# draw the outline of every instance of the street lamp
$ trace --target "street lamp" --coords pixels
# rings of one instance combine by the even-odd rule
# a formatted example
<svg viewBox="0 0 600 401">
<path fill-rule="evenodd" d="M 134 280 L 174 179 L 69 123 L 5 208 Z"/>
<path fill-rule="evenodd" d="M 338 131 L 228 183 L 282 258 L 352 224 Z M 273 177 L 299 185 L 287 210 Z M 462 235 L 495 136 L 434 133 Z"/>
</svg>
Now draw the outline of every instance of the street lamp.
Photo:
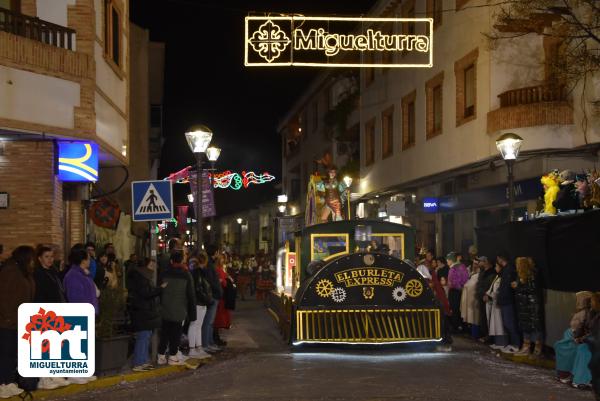
<svg viewBox="0 0 600 401">
<path fill-rule="evenodd" d="M 211 165 L 211 170 L 213 175 L 214 174 L 215 168 L 215 164 L 219 157 L 221 152 L 221 148 L 214 146 L 210 146 L 206 151 L 207 157 Z M 213 231 L 211 232 L 210 233 L 210 237 L 211 243 L 214 243 L 215 237 L 213 237 L 217 234 Z M 214 225 L 214 216 L 211 216 L 210 220 L 210 224 L 208 227 L 211 225 Z M 207 229 L 210 231 L 210 228 Z"/>
<path fill-rule="evenodd" d="M 514 199 L 515 195 L 514 190 L 514 178 L 513 169 L 514 163 L 518 156 L 523 140 L 521 137 L 513 133 L 505 133 L 496 140 L 496 145 L 498 150 L 501 154 L 507 165 L 508 177 L 509 212 L 509 221 L 514 221 Z"/>
<path fill-rule="evenodd" d="M 213 146 L 212 146 L 206 149 L 207 158 L 210 161 L 213 168 L 214 168 L 214 164 L 218 159 L 220 155 L 221 151 L 221 149 L 217 147 Z"/>
<path fill-rule="evenodd" d="M 196 186 L 196 219 L 197 241 L 200 247 L 203 245 L 202 230 L 203 232 L 202 217 L 202 158 L 208 147 L 214 133 L 207 127 L 203 125 L 193 125 L 185 134 L 186 139 L 191 150 L 196 158 L 197 169 Z"/>
<path fill-rule="evenodd" d="M 278 209 L 279 213 L 284 214 L 286 209 L 286 205 L 288 201 L 288 198 L 286 194 L 282 194 L 277 196 Z"/>
<path fill-rule="evenodd" d="M 349 176 L 344 176 L 343 180 L 346 186 L 347 190 L 347 210 L 348 220 L 352 219 L 351 218 L 350 198 L 350 187 L 352 184 L 353 179 Z"/>
<path fill-rule="evenodd" d="M 241 218 L 237 218 L 236 220 L 238 224 L 239 228 L 239 239 L 238 250 L 238 254 L 241 255 L 242 247 L 242 227 L 243 219 Z"/>
<path fill-rule="evenodd" d="M 273 251 L 274 262 L 277 262 L 277 257 L 278 251 L 280 244 L 280 237 L 283 237 L 283 231 L 281 228 L 281 220 L 284 216 L 287 208 L 288 197 L 285 193 L 277 196 L 277 209 L 279 213 L 275 215 L 275 220 L 274 218 L 275 225 L 273 233 L 274 234 L 273 243 Z"/>
</svg>

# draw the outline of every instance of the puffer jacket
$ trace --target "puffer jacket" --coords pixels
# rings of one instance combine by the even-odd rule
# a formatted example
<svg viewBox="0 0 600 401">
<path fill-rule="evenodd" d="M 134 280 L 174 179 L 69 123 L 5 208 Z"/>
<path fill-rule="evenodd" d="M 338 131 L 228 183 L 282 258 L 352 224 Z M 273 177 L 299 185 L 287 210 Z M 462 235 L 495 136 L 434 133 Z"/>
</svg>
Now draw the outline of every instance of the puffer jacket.
<svg viewBox="0 0 600 401">
<path fill-rule="evenodd" d="M 515 297 L 517 308 L 517 315 L 520 329 L 525 333 L 538 332 L 543 331 L 544 327 L 542 310 L 541 293 L 535 279 L 531 279 L 525 283 L 523 283 L 519 280 L 516 288 L 515 289 Z"/>
<path fill-rule="evenodd" d="M 185 266 L 181 264 L 170 265 L 161 277 L 160 283 L 168 282 L 168 285 L 161 291 L 161 315 L 164 320 L 175 322 L 182 322 L 187 318 L 191 321 L 196 320 L 196 306 L 195 293 L 192 276 Z"/>
<path fill-rule="evenodd" d="M 152 330 L 161 326 L 162 319 L 159 310 L 160 296 L 162 288 L 153 286 L 151 276 L 152 272 L 144 267 L 135 267 L 130 270 L 127 277 L 128 299 L 128 306 L 134 331 Z"/>
</svg>

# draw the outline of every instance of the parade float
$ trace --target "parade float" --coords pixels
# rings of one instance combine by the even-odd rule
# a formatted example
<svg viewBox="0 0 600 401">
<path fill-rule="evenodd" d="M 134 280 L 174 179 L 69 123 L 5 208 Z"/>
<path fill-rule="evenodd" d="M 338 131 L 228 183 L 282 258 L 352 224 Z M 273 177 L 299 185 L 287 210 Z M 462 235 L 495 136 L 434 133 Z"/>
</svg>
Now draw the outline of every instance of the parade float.
<svg viewBox="0 0 600 401">
<path fill-rule="evenodd" d="M 294 238 L 279 252 L 277 288 L 272 292 L 268 305 L 285 339 L 295 346 L 310 344 L 353 344 L 376 345 L 422 342 L 438 342 L 442 340 L 442 311 L 426 279 L 402 259 L 414 259 L 415 233 L 413 228 L 399 224 L 372 220 L 350 220 L 348 210 L 344 214 L 341 206 L 348 203 L 346 187 L 338 181 L 330 168 L 324 178 L 314 174 L 309 182 L 305 227 L 294 234 Z"/>
</svg>

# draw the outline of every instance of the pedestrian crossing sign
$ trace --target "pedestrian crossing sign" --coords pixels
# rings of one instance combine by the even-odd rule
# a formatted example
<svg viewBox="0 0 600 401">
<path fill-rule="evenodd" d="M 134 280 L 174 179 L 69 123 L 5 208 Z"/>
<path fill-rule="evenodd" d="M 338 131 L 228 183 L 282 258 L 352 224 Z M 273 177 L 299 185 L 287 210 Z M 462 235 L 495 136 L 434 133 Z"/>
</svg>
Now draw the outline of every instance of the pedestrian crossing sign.
<svg viewBox="0 0 600 401">
<path fill-rule="evenodd" d="M 173 218 L 173 198 L 172 183 L 169 181 L 136 181 L 132 183 L 132 212 L 134 221 L 150 221 L 165 220 Z"/>
</svg>

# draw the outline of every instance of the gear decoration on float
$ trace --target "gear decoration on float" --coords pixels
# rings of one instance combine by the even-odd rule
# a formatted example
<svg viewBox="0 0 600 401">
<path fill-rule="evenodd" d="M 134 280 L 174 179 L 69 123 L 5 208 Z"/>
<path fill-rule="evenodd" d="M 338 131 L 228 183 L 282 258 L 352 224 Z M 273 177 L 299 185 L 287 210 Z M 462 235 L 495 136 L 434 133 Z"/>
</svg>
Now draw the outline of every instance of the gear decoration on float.
<svg viewBox="0 0 600 401">
<path fill-rule="evenodd" d="M 321 279 L 316 285 L 315 289 L 318 295 L 321 297 L 325 298 L 330 297 L 334 289 L 333 284 L 330 280 L 325 279 Z"/>
<path fill-rule="evenodd" d="M 344 301 L 346 299 L 347 295 L 346 291 L 342 288 L 341 287 L 337 287 L 331 292 L 331 297 L 335 302 L 340 303 Z"/>
<path fill-rule="evenodd" d="M 398 302 L 402 302 L 406 300 L 407 296 L 407 292 L 406 291 L 402 286 L 398 286 L 393 290 L 392 295 L 393 299 Z"/>
<path fill-rule="evenodd" d="M 408 281 L 405 288 L 406 292 L 409 296 L 414 298 L 419 296 L 421 295 L 423 291 L 423 287 L 422 283 L 418 280 L 414 279 Z"/>
<path fill-rule="evenodd" d="M 30 322 L 26 326 L 25 332 L 22 337 L 22 338 L 31 342 L 31 332 L 35 330 L 42 333 L 46 331 L 51 330 L 62 333 L 71 329 L 71 324 L 65 322 L 63 316 L 57 316 L 55 312 L 51 311 L 46 311 L 42 308 L 40 308 L 37 314 L 31 317 Z M 46 352 L 49 351 L 50 345 L 49 341 L 45 340 L 42 343 L 42 352 Z"/>
</svg>

